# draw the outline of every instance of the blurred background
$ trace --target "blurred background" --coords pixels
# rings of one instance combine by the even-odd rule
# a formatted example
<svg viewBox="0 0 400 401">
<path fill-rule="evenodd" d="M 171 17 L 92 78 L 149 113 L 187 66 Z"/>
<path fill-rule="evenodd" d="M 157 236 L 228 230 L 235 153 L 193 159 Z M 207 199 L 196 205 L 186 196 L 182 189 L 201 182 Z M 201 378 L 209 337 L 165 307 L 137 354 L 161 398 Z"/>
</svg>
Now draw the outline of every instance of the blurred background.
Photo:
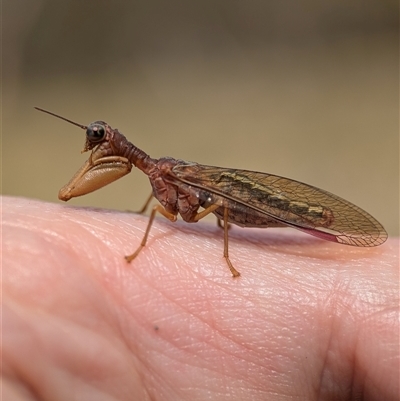
<svg viewBox="0 0 400 401">
<path fill-rule="evenodd" d="M 57 202 L 58 191 L 87 159 L 88 154 L 80 154 L 85 138 L 83 130 L 34 110 L 34 106 L 42 107 L 83 124 L 98 120 L 104 120 L 153 157 L 169 156 L 206 164 L 268 172 L 302 181 L 330 191 L 365 209 L 382 222 L 391 235 L 399 235 L 399 4 L 396 0 L 314 1 L 227 1 L 154 1 L 2 0 L 2 193 Z M 133 170 L 131 174 L 92 194 L 71 200 L 68 204 L 135 210 L 140 208 L 150 192 L 149 180 L 139 171 Z"/>
</svg>

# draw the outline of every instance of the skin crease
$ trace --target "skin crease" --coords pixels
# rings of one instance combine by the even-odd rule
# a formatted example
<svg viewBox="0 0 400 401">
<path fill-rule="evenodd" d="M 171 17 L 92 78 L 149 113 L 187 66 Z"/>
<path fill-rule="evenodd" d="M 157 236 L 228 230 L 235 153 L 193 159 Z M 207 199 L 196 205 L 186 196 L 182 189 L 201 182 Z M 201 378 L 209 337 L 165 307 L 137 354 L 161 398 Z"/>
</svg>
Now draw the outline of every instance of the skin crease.
<svg viewBox="0 0 400 401">
<path fill-rule="evenodd" d="M 155 220 L 147 245 L 130 265 L 122 257 L 134 251 L 140 242 L 149 217 L 134 214 L 46 203 L 30 199 L 2 197 L 2 371 L 4 400 L 172 400 L 399 400 L 399 239 L 390 239 L 379 248 L 363 249 L 329 243 L 289 229 L 242 229 L 234 226 L 230 231 L 230 259 L 242 276 L 233 280 L 223 258 L 223 231 L 206 221 L 196 224 L 172 223 L 160 217 Z"/>
</svg>

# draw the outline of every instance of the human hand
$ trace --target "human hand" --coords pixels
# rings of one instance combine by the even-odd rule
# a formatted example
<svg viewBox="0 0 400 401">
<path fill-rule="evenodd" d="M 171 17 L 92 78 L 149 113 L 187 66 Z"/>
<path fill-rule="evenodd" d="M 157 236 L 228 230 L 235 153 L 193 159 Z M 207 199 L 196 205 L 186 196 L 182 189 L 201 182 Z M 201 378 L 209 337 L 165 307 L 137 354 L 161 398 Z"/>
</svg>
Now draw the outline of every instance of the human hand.
<svg viewBox="0 0 400 401">
<path fill-rule="evenodd" d="M 77 208 L 26 199 L 3 197 L 2 233 L 3 393 L 4 400 L 219 400 L 325 400 L 338 399 L 399 400 L 399 239 L 390 239 L 382 247 L 361 249 L 330 243 L 288 229 L 252 230 L 233 227 L 230 233 L 230 259 L 243 276 L 233 279 L 223 257 L 223 231 L 206 223 L 193 224 L 173 223 L 157 218 L 152 228 L 147 245 L 131 264 L 127 264 L 123 256 L 133 252 L 140 243 L 149 217 L 111 211 Z"/>
</svg>

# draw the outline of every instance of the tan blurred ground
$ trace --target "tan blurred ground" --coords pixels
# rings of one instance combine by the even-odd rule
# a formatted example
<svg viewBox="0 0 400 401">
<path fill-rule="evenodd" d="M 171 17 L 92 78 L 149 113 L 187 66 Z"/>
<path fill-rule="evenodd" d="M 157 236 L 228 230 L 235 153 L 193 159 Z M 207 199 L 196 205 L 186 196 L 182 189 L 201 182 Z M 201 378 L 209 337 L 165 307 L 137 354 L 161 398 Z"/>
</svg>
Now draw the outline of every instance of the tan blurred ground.
<svg viewBox="0 0 400 401">
<path fill-rule="evenodd" d="M 171 156 L 208 164 L 264 171 L 296 179 L 326 189 L 355 203 L 368 211 L 381 221 L 391 234 L 398 234 L 399 218 L 399 156 L 398 3 L 388 1 L 328 2 L 198 2 L 52 1 L 5 0 L 3 4 L 2 193 L 30 197 L 57 202 L 57 193 L 84 161 L 86 156 L 80 154 L 84 141 L 84 131 L 36 111 L 33 106 L 43 107 L 84 124 L 100 119 L 118 128 L 133 142 L 154 157 Z M 70 204 L 134 210 L 140 207 L 151 190 L 145 177 L 137 170 L 130 175 L 95 193 L 70 201 Z"/>
</svg>

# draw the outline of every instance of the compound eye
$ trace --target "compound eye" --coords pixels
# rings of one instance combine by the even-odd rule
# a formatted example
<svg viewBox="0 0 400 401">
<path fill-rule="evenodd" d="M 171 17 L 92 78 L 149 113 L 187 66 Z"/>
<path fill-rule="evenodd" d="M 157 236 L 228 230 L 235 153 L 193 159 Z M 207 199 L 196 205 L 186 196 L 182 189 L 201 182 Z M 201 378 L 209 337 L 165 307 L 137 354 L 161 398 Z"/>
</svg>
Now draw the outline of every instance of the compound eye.
<svg viewBox="0 0 400 401">
<path fill-rule="evenodd" d="M 103 140 L 105 136 L 106 130 L 104 126 L 100 124 L 99 124 L 94 123 L 89 125 L 86 131 L 86 135 L 89 141 L 92 142 L 99 142 Z"/>
</svg>

